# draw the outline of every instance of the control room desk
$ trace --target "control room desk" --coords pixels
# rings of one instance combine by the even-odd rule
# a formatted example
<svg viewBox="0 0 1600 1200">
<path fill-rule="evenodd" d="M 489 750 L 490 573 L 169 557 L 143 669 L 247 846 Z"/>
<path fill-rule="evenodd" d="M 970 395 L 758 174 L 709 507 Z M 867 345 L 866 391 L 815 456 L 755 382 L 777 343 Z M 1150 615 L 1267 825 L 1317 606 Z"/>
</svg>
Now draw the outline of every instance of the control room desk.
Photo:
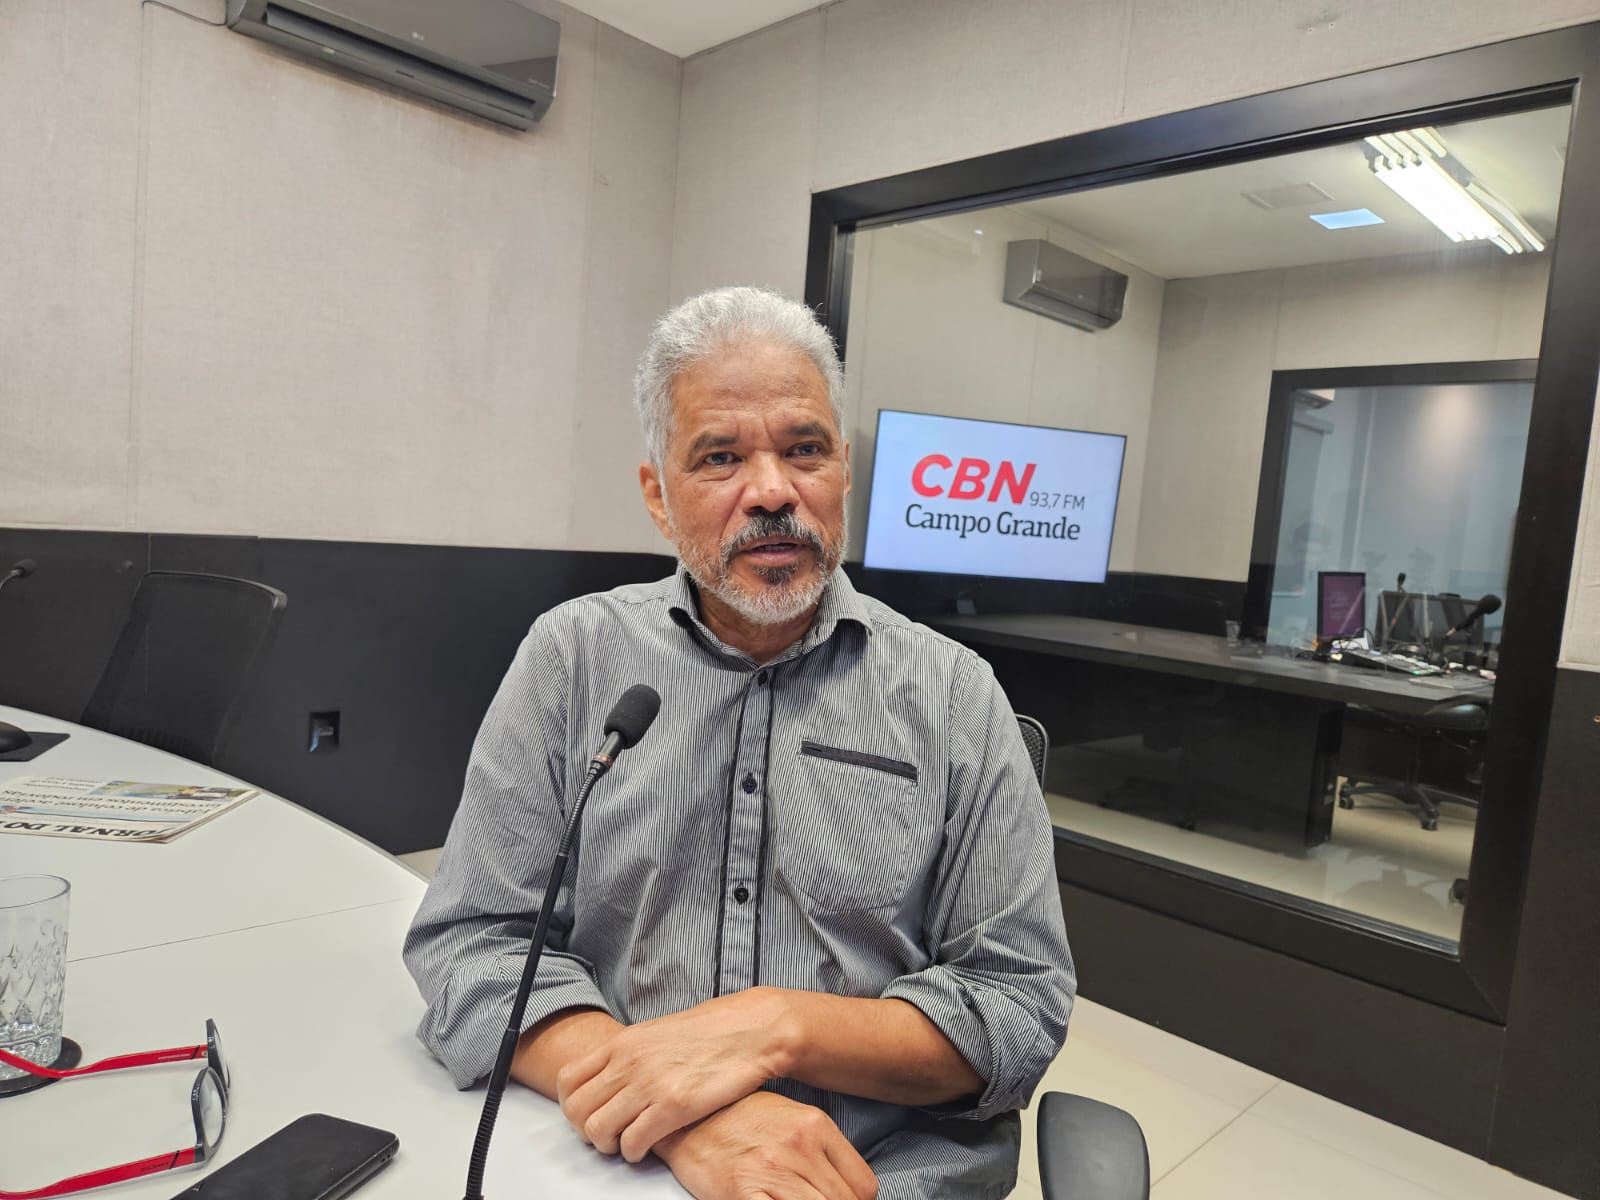
<svg viewBox="0 0 1600 1200">
<path fill-rule="evenodd" d="M 320 1111 L 388 1129 L 399 1135 L 399 1156 L 358 1193 L 365 1199 L 460 1195 L 483 1091 L 459 1092 L 414 1036 L 423 1005 L 399 958 L 402 938 L 426 885 L 415 873 L 375 847 L 293 804 L 265 793 L 167 845 L 105 843 L 0 833 L 0 875 L 46 873 L 72 882 L 65 1033 L 83 1046 L 86 1058 L 202 1041 L 206 1017 L 217 1019 L 233 1078 L 227 1129 L 216 1162 L 225 1163 L 302 1114 Z M 0 1102 L 0 1188 L 29 1188 L 92 1169 L 176 1149 L 193 1141 L 188 1094 L 196 1065 L 187 1063 L 70 1080 Z M 664 1167 L 602 1158 L 576 1139 L 553 1103 L 513 1085 L 502 1108 L 486 1181 L 489 1196 L 672 1198 L 686 1195 Z M 35 714 L 0 707 L 0 719 L 36 731 L 68 731 L 72 736 L 29 763 L 0 763 L 0 781 L 37 774 L 179 783 L 238 783 L 222 773 L 138 744 Z M 192 1185 L 202 1172 L 180 1169 L 91 1193 L 94 1197 L 164 1200 Z"/>
<path fill-rule="evenodd" d="M 1072 616 L 1029 614 L 940 618 L 929 622 L 934 628 L 990 656 L 1017 709 L 1055 716 L 1045 721 L 1055 743 L 1079 741 L 1078 728 L 1094 725 L 1093 702 L 1074 707 L 1062 682 L 1106 677 L 1105 669 L 1145 672 L 1223 686 L 1221 702 L 1236 719 L 1221 738 L 1234 737 L 1229 760 L 1241 764 L 1227 782 L 1231 790 L 1256 790 L 1260 813 L 1310 846 L 1326 840 L 1331 829 L 1338 752 L 1345 705 L 1359 705 L 1417 717 L 1437 707 L 1467 701 L 1490 704 L 1494 686 L 1474 676 L 1413 677 L 1267 653 L 1250 644 L 1231 646 L 1224 638 Z M 1041 669 L 1039 656 L 1095 665 L 1078 675 Z"/>
</svg>

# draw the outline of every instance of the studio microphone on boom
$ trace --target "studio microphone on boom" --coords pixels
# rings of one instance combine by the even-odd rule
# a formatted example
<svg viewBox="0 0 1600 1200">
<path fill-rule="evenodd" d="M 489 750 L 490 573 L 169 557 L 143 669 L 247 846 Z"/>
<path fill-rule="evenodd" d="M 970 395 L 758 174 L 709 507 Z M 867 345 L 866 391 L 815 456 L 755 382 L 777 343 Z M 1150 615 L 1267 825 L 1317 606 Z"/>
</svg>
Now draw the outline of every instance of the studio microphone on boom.
<svg viewBox="0 0 1600 1200">
<path fill-rule="evenodd" d="M 1404 609 L 1404 602 L 1395 605 L 1394 613 L 1390 614 L 1388 625 L 1384 632 L 1385 642 L 1392 637 L 1393 631 Z M 1398 573 L 1397 584 L 1397 594 L 1405 596 L 1405 582 L 1408 575 L 1403 571 Z"/>
<path fill-rule="evenodd" d="M 1493 594 L 1486 594 L 1481 598 L 1470 612 L 1463 618 L 1459 624 L 1450 628 L 1445 635 L 1447 639 L 1458 631 L 1468 629 L 1483 617 L 1494 613 L 1502 607 L 1503 603 L 1501 598 Z"/>
<path fill-rule="evenodd" d="M 520 1033 L 520 1027 L 584 805 L 594 785 L 610 769 L 621 752 L 639 742 L 655 719 L 661 704 L 659 693 L 647 685 L 637 683 L 626 691 L 607 716 L 604 725 L 605 741 L 592 757 L 571 809 L 551 870 L 529 951 L 488 1086 L 471 1158 L 464 1200 L 482 1200 L 482 1184 L 491 1138 Z"/>
<path fill-rule="evenodd" d="M 31 559 L 24 558 L 15 563 L 4 576 L 0 578 L 0 589 L 13 580 L 25 578 L 32 574 L 36 569 L 37 564 Z"/>
</svg>

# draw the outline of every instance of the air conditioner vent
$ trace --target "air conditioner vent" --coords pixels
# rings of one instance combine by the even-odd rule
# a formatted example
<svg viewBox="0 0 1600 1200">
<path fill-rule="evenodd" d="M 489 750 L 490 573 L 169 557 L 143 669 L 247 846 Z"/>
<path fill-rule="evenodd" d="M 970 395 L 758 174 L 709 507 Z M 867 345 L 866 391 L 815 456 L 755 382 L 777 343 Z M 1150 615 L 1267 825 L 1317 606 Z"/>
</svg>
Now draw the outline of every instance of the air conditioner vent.
<svg viewBox="0 0 1600 1200">
<path fill-rule="evenodd" d="M 448 5 L 429 0 L 227 0 L 226 21 L 231 28 L 322 63 L 354 72 L 514 128 L 526 129 L 541 118 L 553 100 L 560 24 L 509 0 L 452 0 Z"/>
<path fill-rule="evenodd" d="M 1087 331 L 1105 330 L 1122 318 L 1128 276 L 1038 238 L 1008 242 L 1005 282 L 1003 296 L 1004 302 Z"/>
</svg>

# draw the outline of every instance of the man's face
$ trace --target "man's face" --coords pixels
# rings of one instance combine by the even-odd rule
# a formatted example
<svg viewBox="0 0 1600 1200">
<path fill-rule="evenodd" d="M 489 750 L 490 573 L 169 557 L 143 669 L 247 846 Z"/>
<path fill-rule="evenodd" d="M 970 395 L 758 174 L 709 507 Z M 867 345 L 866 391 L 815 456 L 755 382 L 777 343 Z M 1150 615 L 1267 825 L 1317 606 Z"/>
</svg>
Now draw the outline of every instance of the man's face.
<svg viewBox="0 0 1600 1200">
<path fill-rule="evenodd" d="M 698 585 L 755 624 L 780 624 L 809 613 L 844 554 L 845 500 L 850 488 L 848 449 L 834 418 L 824 378 L 806 355 L 794 348 L 766 341 L 747 341 L 733 345 L 684 369 L 674 380 L 672 426 L 663 465 L 644 464 L 640 475 L 646 503 L 659 528 L 672 542 Z"/>
</svg>

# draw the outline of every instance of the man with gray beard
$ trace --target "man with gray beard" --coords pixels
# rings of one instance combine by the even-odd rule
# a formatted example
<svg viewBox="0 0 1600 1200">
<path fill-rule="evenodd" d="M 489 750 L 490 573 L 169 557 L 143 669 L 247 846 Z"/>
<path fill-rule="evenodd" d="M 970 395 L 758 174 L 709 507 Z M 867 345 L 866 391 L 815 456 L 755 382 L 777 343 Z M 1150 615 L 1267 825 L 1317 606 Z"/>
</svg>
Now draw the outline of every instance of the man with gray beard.
<svg viewBox="0 0 1600 1200">
<path fill-rule="evenodd" d="M 587 807 L 581 845 L 560 894 L 511 1074 L 557 1101 L 584 1141 L 635 1162 L 654 1152 L 700 1200 L 1003 1198 L 1016 1183 L 1021 1109 L 1063 1041 L 1076 985 L 1054 875 L 1050 824 L 1012 713 L 988 666 L 971 652 L 856 592 L 843 573 L 849 469 L 839 362 L 829 336 L 806 307 L 761 289 L 724 288 L 687 300 L 657 322 L 634 388 L 650 459 L 639 468 L 645 506 L 682 561 L 675 577 L 570 601 L 537 619 L 484 720 L 440 865 L 406 941 L 405 959 L 429 1006 L 418 1034 L 464 1088 L 490 1072 L 564 820 L 609 707 L 631 683 L 650 683 L 663 697 L 658 722 Z"/>
</svg>

